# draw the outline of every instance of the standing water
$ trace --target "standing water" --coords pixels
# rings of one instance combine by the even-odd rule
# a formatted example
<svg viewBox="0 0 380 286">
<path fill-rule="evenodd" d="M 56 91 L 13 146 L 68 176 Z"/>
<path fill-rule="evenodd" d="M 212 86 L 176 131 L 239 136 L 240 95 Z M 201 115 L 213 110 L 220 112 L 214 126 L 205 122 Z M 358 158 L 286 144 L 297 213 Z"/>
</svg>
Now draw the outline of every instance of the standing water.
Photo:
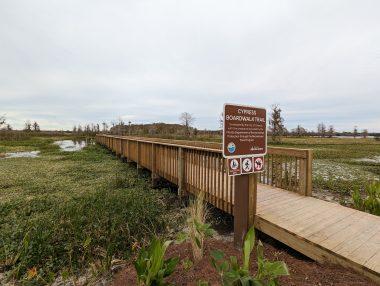
<svg viewBox="0 0 380 286">
<path fill-rule="evenodd" d="M 60 147 L 61 151 L 71 152 L 78 151 L 82 149 L 87 146 L 89 142 L 86 140 L 78 140 L 80 141 L 72 140 L 62 140 L 60 141 L 56 141 L 53 143 L 57 145 Z"/>
<path fill-rule="evenodd" d="M 39 156 L 40 151 L 26 151 L 22 152 L 11 152 L 3 154 L 0 154 L 0 158 L 35 158 Z"/>
</svg>

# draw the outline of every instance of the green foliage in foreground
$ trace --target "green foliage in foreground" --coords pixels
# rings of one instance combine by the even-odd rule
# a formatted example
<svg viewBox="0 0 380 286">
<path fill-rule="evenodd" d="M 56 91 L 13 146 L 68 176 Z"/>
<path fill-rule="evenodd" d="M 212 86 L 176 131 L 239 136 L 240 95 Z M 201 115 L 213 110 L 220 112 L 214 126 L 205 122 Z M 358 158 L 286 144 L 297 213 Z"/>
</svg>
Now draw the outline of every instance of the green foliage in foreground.
<svg viewBox="0 0 380 286">
<path fill-rule="evenodd" d="M 97 266 L 99 271 L 109 269 L 112 258 L 127 258 L 130 254 L 132 244 L 136 241 L 146 241 L 156 234 L 166 229 L 168 221 L 165 200 L 168 196 L 167 192 L 151 190 L 148 180 L 137 176 L 135 169 L 119 161 L 106 150 L 96 145 L 92 145 L 79 152 L 60 152 L 50 139 L 33 138 L 31 141 L 15 143 L 20 150 L 23 146 L 41 150 L 41 157 L 33 159 L 29 158 L 0 159 L 0 271 L 5 271 L 16 279 L 30 279 L 38 284 L 45 284 L 52 281 L 59 273 L 72 276 L 89 267 L 90 262 Z M 9 150 L 11 144 L 7 142 L 0 147 Z"/>
<path fill-rule="evenodd" d="M 281 261 L 270 262 L 264 258 L 263 247 L 262 243 L 259 241 L 257 248 L 257 261 L 258 269 L 256 276 L 252 276 L 249 270 L 251 253 L 255 244 L 255 237 L 254 228 L 252 227 L 246 234 L 243 246 L 243 265 L 239 265 L 236 256 L 231 256 L 229 261 L 224 259 L 224 253 L 218 250 L 212 252 L 212 264 L 219 273 L 221 277 L 223 285 L 228 286 L 273 286 L 278 285 L 278 276 L 289 275 L 288 269 L 285 263 Z"/>
<path fill-rule="evenodd" d="M 365 198 L 363 199 L 359 191 L 357 190 L 352 194 L 352 198 L 353 198 L 355 208 L 359 209 L 360 210 L 368 212 L 375 215 L 380 216 L 380 182 L 374 182 L 368 186 L 365 190 Z"/>
<path fill-rule="evenodd" d="M 164 280 L 165 277 L 167 277 L 173 273 L 179 261 L 179 258 L 174 258 L 164 259 L 165 254 L 168 247 L 171 243 L 171 241 L 166 241 L 164 242 L 156 238 L 154 238 L 149 246 L 149 247 L 141 249 L 137 258 L 134 264 L 137 274 L 139 285 L 152 286 L 161 286 L 168 285 Z"/>
</svg>

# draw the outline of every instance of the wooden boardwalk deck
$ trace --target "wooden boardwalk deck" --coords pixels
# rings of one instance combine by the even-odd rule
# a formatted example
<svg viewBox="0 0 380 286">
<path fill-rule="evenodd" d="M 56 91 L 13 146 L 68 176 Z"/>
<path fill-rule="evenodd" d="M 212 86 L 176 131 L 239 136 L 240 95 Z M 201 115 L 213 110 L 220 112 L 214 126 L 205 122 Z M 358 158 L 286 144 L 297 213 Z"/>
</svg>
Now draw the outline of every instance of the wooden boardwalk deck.
<svg viewBox="0 0 380 286">
<path fill-rule="evenodd" d="M 255 227 L 263 232 L 311 258 L 321 262 L 328 261 L 352 268 L 368 276 L 380 284 L 380 218 L 376 216 L 311 197 L 304 196 L 270 186 L 260 184 L 258 188 L 257 201 L 257 212 L 255 222 Z"/>
</svg>

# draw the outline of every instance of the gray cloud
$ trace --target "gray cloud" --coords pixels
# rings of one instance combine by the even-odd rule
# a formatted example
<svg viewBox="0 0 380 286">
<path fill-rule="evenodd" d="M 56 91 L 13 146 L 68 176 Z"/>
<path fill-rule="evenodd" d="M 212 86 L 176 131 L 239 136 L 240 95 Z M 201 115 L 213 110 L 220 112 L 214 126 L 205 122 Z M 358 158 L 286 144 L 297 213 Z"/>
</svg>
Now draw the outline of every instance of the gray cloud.
<svg viewBox="0 0 380 286">
<path fill-rule="evenodd" d="M 338 128 L 350 130 L 354 125 L 380 132 L 380 38 L 379 1 L 191 1 L 50 1 L 2 0 L 0 6 L 0 114 L 5 113 L 13 125 L 20 128 L 26 119 L 40 120 L 42 128 L 71 128 L 73 124 L 116 119 L 120 116 L 134 122 L 151 122 L 156 121 L 177 122 L 180 112 L 185 111 L 193 113 L 197 119 L 196 124 L 199 128 L 217 128 L 219 114 L 225 101 L 269 107 L 275 102 L 282 106 L 287 125 L 290 129 L 299 123 L 313 129 L 319 121 L 334 125 Z"/>
</svg>

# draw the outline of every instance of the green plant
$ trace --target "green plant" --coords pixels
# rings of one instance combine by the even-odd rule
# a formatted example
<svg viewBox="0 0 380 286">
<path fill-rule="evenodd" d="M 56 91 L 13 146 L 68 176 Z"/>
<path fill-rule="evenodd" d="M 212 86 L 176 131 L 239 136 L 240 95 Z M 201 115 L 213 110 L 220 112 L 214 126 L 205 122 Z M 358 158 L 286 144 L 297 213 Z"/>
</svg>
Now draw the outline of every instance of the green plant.
<svg viewBox="0 0 380 286">
<path fill-rule="evenodd" d="M 219 250 L 213 251 L 211 254 L 211 262 L 213 266 L 220 274 L 223 285 L 228 286 L 243 286 L 247 285 L 264 286 L 271 286 L 278 285 L 277 277 L 284 275 L 289 275 L 287 267 L 285 263 L 281 261 L 270 262 L 264 258 L 262 243 L 259 241 L 257 248 L 257 259 L 258 269 L 256 276 L 252 276 L 249 270 L 250 258 L 251 253 L 255 244 L 255 237 L 254 228 L 252 227 L 246 234 L 243 246 L 243 264 L 239 265 L 236 256 L 231 256 L 229 261 L 224 259 L 224 253 Z"/>
<path fill-rule="evenodd" d="M 197 286 L 208 286 L 211 284 L 207 281 L 203 280 L 198 280 L 197 282 Z"/>
<path fill-rule="evenodd" d="M 201 192 L 197 195 L 196 199 L 191 201 L 188 210 L 188 217 L 187 221 L 188 231 L 187 233 L 184 232 L 180 233 L 177 242 L 181 243 L 187 240 L 189 240 L 192 246 L 193 257 L 195 261 L 199 261 L 203 258 L 204 246 L 204 242 L 205 238 L 214 236 L 215 231 L 212 229 L 210 224 L 206 223 L 207 214 L 207 210 L 204 201 L 204 194 L 205 193 Z"/>
<path fill-rule="evenodd" d="M 375 215 L 380 216 L 380 182 L 372 182 L 371 184 L 366 187 L 365 191 L 366 197 L 363 199 L 358 189 L 357 189 L 352 193 L 352 197 L 354 204 L 355 208 L 359 209 L 360 210 L 368 212 Z"/>
<path fill-rule="evenodd" d="M 193 262 L 190 260 L 192 259 L 186 258 L 185 259 L 181 261 L 182 267 L 183 267 L 185 271 L 187 271 L 193 266 Z"/>
<path fill-rule="evenodd" d="M 139 285 L 151 286 L 150 285 L 158 286 L 163 285 L 169 285 L 164 282 L 164 278 L 172 274 L 179 260 L 178 258 L 170 258 L 165 260 L 164 257 L 166 251 L 171 242 L 172 241 L 167 241 L 163 242 L 155 237 L 148 248 L 144 248 L 140 250 L 138 257 L 134 264 L 137 273 Z"/>
</svg>

